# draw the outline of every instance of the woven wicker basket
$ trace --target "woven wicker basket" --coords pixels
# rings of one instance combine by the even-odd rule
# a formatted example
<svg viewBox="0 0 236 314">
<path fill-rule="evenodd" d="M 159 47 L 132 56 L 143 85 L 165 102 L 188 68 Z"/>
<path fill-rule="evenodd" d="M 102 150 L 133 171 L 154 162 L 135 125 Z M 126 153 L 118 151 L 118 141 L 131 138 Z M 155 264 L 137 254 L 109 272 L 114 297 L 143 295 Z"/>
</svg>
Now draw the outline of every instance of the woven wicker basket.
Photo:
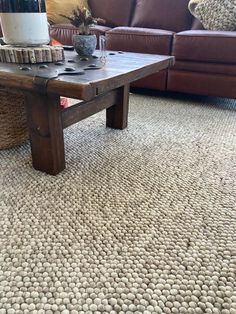
<svg viewBox="0 0 236 314">
<path fill-rule="evenodd" d="M 21 144 L 26 141 L 29 137 L 28 133 L 27 124 L 26 113 L 24 103 L 24 97 L 21 93 L 4 88 L 0 86 L 0 149 L 5 149 Z"/>
</svg>

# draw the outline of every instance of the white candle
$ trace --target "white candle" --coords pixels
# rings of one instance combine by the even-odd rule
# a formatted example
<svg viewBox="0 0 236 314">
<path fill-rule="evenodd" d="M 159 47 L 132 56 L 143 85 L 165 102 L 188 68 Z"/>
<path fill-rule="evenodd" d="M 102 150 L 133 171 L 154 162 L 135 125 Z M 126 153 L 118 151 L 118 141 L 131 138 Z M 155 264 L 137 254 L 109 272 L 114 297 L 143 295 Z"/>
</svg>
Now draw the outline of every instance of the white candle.
<svg viewBox="0 0 236 314">
<path fill-rule="evenodd" d="M 48 44 L 50 40 L 49 37 L 47 18 L 46 13 L 0 13 L 1 23 L 4 38 L 3 39 L 6 44 L 18 45 L 22 46 L 35 45 Z"/>
<path fill-rule="evenodd" d="M 20 1 L 16 0 L 6 1 L 0 0 L 0 18 L 4 39 L 3 39 L 6 44 L 25 46 L 35 45 L 48 44 L 50 40 L 49 35 L 47 18 L 45 4 L 45 0 L 28 0 L 26 1 L 22 0 Z"/>
</svg>

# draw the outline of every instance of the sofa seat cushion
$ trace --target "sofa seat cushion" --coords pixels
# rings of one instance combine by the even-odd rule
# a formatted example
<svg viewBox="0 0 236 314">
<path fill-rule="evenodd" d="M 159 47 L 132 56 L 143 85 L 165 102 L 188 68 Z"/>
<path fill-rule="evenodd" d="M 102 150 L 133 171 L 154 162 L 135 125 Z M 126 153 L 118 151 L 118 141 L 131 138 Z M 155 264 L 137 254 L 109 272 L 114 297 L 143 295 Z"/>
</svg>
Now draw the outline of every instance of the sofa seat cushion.
<svg viewBox="0 0 236 314">
<path fill-rule="evenodd" d="M 186 71 L 194 72 L 222 74 L 225 75 L 231 75 L 236 76 L 236 64 L 216 63 L 209 62 L 209 63 L 204 62 L 184 61 L 176 61 L 174 65 L 171 69 L 175 70 Z"/>
<path fill-rule="evenodd" d="M 93 16 L 95 17 L 104 19 L 106 21 L 106 25 L 113 27 L 118 26 L 125 26 L 129 25 L 130 20 L 133 9 L 135 2 L 135 0 L 118 0 L 120 1 L 114 0 L 89 0 L 88 3 L 91 10 Z"/>
<path fill-rule="evenodd" d="M 137 0 L 135 9 L 131 24 L 131 26 L 136 27 L 154 28 L 174 31 L 179 32 L 190 28 L 192 20 L 192 16 L 188 9 L 188 4 L 189 0 Z"/>
<path fill-rule="evenodd" d="M 181 32 L 175 35 L 174 38 L 172 53 L 176 58 L 178 60 L 182 60 L 201 61 L 205 62 L 226 63 L 236 63 L 236 32 L 215 31 L 199 30 L 193 30 Z"/>
<path fill-rule="evenodd" d="M 61 44 L 66 45 L 72 45 L 72 36 L 77 33 L 78 33 L 78 29 L 75 27 L 69 24 L 56 24 L 50 26 L 50 36 L 60 42 Z M 98 38 L 99 34 L 104 35 L 106 31 L 110 30 L 110 28 L 109 27 L 96 25 L 92 28 L 92 32 L 96 34 Z"/>
<path fill-rule="evenodd" d="M 174 32 L 156 29 L 136 28 L 130 27 L 118 27 L 106 32 L 106 45 L 107 49 L 112 50 L 118 50 L 134 52 L 145 53 L 160 54 L 169 55 L 171 51 L 171 45 Z"/>
</svg>

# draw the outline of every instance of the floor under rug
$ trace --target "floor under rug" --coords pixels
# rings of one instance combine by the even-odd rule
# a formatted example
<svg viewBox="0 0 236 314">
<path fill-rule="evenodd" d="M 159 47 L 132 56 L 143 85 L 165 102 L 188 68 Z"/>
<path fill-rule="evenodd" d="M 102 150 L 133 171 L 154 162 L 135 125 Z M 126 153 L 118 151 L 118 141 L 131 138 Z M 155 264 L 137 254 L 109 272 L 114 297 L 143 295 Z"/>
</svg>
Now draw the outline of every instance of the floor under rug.
<svg viewBox="0 0 236 314">
<path fill-rule="evenodd" d="M 204 313 L 236 314 L 236 102 L 207 99 L 156 97 L 132 94 L 128 129 L 122 131 L 106 129 L 104 111 L 64 131 L 67 167 L 65 171 L 54 177 L 32 170 L 29 143 L 0 153 L 0 314 L 11 313 L 114 314 L 165 313 L 169 314 Z"/>
</svg>

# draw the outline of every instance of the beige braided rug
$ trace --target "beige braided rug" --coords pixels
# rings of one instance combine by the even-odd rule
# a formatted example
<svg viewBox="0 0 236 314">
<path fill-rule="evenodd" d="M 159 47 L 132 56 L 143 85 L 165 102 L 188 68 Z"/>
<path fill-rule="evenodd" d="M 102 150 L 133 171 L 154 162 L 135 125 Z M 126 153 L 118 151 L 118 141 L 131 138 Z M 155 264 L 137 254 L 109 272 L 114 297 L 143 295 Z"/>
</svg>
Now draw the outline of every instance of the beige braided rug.
<svg viewBox="0 0 236 314">
<path fill-rule="evenodd" d="M 209 313 L 232 314 L 236 313 L 236 161 L 236 107 L 234 101 L 178 99 L 152 97 L 133 95 L 131 99 L 129 128 L 124 131 L 105 129 L 103 112 L 68 129 L 65 134 L 67 169 L 55 178 L 32 170 L 28 144 L 0 153 L 0 313 L 92 314 L 173 313 Z"/>
</svg>

